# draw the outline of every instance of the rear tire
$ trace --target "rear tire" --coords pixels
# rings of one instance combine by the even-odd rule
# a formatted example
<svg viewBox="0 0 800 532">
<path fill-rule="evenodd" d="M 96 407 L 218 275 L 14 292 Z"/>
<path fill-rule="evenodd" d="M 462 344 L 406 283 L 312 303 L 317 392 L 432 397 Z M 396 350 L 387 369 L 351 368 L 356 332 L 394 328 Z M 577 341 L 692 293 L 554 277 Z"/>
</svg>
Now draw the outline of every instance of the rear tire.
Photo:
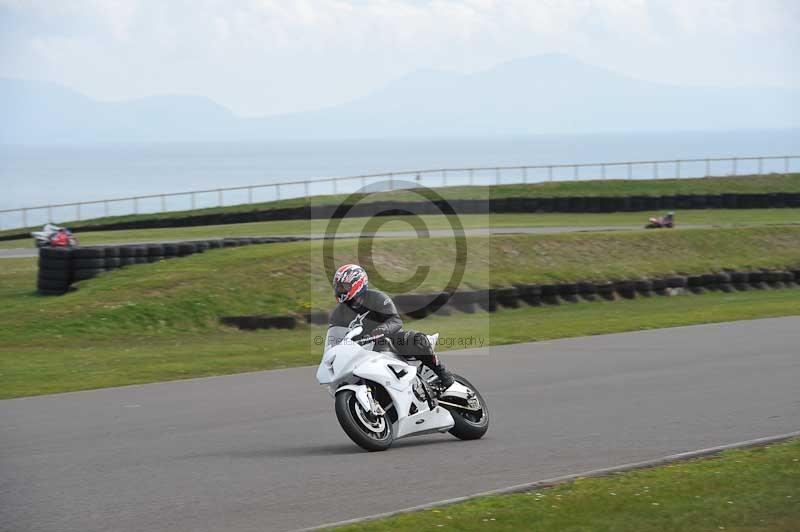
<svg viewBox="0 0 800 532">
<path fill-rule="evenodd" d="M 337 393 L 335 399 L 335 409 L 338 421 L 344 431 L 352 441 L 362 448 L 370 452 L 387 450 L 392 445 L 393 439 L 392 424 L 387 416 L 382 416 L 380 420 L 382 429 L 378 432 L 369 429 L 359 417 L 366 414 L 357 399 L 353 390 L 348 389 Z"/>
<path fill-rule="evenodd" d="M 465 378 L 457 374 L 453 374 L 455 381 L 464 385 L 471 389 L 476 395 L 481 407 L 480 417 L 477 412 L 468 411 L 452 407 L 441 405 L 450 412 L 454 420 L 454 425 L 449 432 L 454 436 L 462 440 L 471 440 L 480 439 L 487 432 L 489 425 L 489 412 L 486 403 L 478 390 Z"/>
</svg>

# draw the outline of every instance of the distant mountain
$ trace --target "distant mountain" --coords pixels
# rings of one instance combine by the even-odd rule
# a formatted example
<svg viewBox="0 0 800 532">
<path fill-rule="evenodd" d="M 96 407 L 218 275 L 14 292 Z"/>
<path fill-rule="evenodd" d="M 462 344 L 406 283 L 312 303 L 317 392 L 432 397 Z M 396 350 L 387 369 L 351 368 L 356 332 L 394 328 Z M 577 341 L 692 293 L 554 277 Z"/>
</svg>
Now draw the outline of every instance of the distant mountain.
<svg viewBox="0 0 800 532">
<path fill-rule="evenodd" d="M 356 138 L 410 136 L 442 136 L 514 134 L 568 134 L 596 132 L 759 129 L 800 127 L 800 90 L 777 88 L 739 88 L 683 87 L 641 81 L 561 55 L 544 55 L 505 63 L 485 71 L 469 74 L 430 70 L 415 72 L 350 103 L 316 111 L 253 119 L 240 118 L 207 98 L 191 96 L 157 96 L 136 100 L 110 103 L 96 101 L 68 88 L 50 83 L 0 79 L 0 143 L 18 143 L 125 141 L 231 141 L 300 138 Z"/>
</svg>

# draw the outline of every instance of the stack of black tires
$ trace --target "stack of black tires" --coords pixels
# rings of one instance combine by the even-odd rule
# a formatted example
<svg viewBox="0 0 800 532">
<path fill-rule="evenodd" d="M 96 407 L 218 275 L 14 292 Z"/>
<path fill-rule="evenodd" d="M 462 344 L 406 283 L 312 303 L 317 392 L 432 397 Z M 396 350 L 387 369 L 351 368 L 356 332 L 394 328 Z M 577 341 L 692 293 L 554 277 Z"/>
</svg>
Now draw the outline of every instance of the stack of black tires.
<svg viewBox="0 0 800 532">
<path fill-rule="evenodd" d="M 238 238 L 172 243 L 139 244 L 116 246 L 104 246 L 65 248 L 42 248 L 40 252 L 38 290 L 40 294 L 56 295 L 65 294 L 73 283 L 93 278 L 102 273 L 130 265 L 151 263 L 175 257 L 184 257 L 211 249 L 265 243 L 292 241 L 299 239 L 291 237 L 266 237 L 264 238 Z"/>
<path fill-rule="evenodd" d="M 72 253 L 73 257 L 73 282 L 76 282 L 92 278 L 107 270 L 107 259 L 114 259 L 118 268 L 119 266 L 119 248 L 109 247 L 110 248 L 96 247 L 86 247 L 82 248 L 75 248 Z"/>
<path fill-rule="evenodd" d="M 38 293 L 44 295 L 61 295 L 67 292 L 72 282 L 72 258 L 73 250 L 69 248 L 41 248 L 39 252 L 39 269 L 37 287 Z"/>
</svg>

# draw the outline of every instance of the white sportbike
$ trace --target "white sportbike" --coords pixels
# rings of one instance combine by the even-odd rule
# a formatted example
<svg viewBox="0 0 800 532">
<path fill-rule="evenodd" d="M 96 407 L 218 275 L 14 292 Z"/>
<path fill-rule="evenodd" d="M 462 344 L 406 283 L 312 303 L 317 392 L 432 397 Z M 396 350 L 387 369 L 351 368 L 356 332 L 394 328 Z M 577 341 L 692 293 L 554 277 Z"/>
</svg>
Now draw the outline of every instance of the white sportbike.
<svg viewBox="0 0 800 532">
<path fill-rule="evenodd" d="M 476 388 L 464 378 L 454 374 L 455 383 L 443 392 L 439 390 L 437 376 L 428 368 L 416 361 L 403 358 L 391 352 L 378 352 L 371 350 L 379 336 L 353 340 L 364 331 L 362 325 L 365 314 L 359 316 L 347 327 L 331 327 L 327 335 L 322 360 L 317 372 L 317 379 L 321 385 L 329 385 L 329 391 L 335 399 L 335 409 L 338 420 L 344 431 L 357 445 L 369 451 L 380 451 L 388 449 L 395 439 L 438 432 L 448 432 L 462 440 L 480 439 L 486 432 L 489 424 L 489 414 L 484 400 Z M 434 347 L 438 338 L 436 334 L 428 337 Z"/>
</svg>

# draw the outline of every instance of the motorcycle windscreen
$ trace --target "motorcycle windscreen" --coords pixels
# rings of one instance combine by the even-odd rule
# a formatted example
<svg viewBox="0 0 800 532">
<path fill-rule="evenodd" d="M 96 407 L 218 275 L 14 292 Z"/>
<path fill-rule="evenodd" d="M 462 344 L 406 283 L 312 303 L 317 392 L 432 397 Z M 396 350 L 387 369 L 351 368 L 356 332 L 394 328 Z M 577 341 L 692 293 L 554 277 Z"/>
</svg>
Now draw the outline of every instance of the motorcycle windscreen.
<svg viewBox="0 0 800 532">
<path fill-rule="evenodd" d="M 324 351 L 326 351 L 332 347 L 341 343 L 344 339 L 348 331 L 348 327 L 338 326 L 333 326 L 328 329 L 325 340 L 324 347 Z"/>
<path fill-rule="evenodd" d="M 331 349 L 343 341 L 348 331 L 347 327 L 335 326 L 328 329 L 323 347 L 323 356 L 317 372 L 317 379 L 320 384 L 327 384 L 331 382 L 332 370 L 332 366 L 334 355 Z"/>
</svg>

